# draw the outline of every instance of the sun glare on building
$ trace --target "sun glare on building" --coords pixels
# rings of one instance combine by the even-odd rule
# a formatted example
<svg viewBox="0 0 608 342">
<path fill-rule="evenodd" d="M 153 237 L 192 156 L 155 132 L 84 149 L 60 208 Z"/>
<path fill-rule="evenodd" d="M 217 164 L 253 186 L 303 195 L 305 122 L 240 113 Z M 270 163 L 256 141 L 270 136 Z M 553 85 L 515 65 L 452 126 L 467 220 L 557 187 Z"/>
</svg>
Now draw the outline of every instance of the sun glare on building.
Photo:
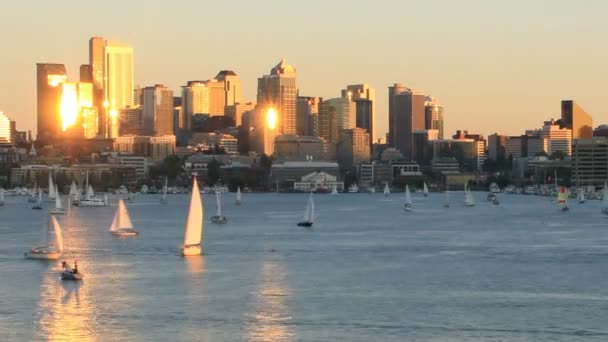
<svg viewBox="0 0 608 342">
<path fill-rule="evenodd" d="M 275 109 L 271 108 L 270 108 L 267 113 L 266 119 L 267 125 L 269 129 L 274 129 L 276 128 L 277 118 L 277 113 Z"/>
<path fill-rule="evenodd" d="M 76 84 L 71 82 L 67 83 L 62 83 L 62 93 L 60 109 L 61 116 L 62 130 L 65 131 L 76 123 L 78 116 L 79 109 L 78 106 L 78 97 L 77 93 Z"/>
</svg>

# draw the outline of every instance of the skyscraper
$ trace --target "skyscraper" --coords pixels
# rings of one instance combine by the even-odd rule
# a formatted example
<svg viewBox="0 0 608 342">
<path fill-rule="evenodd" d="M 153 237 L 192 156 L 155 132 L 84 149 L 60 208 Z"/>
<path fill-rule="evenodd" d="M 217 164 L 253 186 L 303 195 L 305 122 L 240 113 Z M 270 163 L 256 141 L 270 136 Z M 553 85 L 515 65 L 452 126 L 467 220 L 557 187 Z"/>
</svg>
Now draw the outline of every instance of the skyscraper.
<svg viewBox="0 0 608 342">
<path fill-rule="evenodd" d="M 320 105 L 323 99 L 319 97 L 309 97 L 299 96 L 297 99 L 297 126 L 296 133 L 301 136 L 314 136 L 314 132 L 315 118 L 319 113 Z"/>
<path fill-rule="evenodd" d="M 105 137 L 107 124 L 106 121 L 106 109 L 104 105 L 105 94 L 104 90 L 105 64 L 105 39 L 102 37 L 92 37 L 89 41 L 89 63 L 91 76 L 91 80 L 93 84 L 93 106 L 97 108 L 98 116 L 98 134 Z"/>
<path fill-rule="evenodd" d="M 7 116 L 2 112 L 0 112 L 0 144 L 11 143 L 11 122 Z"/>
<path fill-rule="evenodd" d="M 438 139 L 444 139 L 444 125 L 443 116 L 444 108 L 439 104 L 435 98 L 428 96 L 430 97 L 426 97 L 425 104 L 425 130 L 438 130 Z"/>
<path fill-rule="evenodd" d="M 591 116 L 582 109 L 575 101 L 569 100 L 565 100 L 561 102 L 561 126 L 572 130 L 572 139 L 585 138 L 592 138 L 593 134 L 593 121 Z"/>
<path fill-rule="evenodd" d="M 296 76 L 296 71 L 294 67 L 286 63 L 284 58 L 281 62 L 271 69 L 270 75 L 265 75 L 258 79 L 257 100 L 258 105 L 264 107 L 274 107 L 278 113 L 278 128 L 280 134 L 296 134 L 296 105 L 297 99 Z"/>
<path fill-rule="evenodd" d="M 224 88 L 224 102 L 226 106 L 230 106 L 242 102 L 242 92 L 240 80 L 239 76 L 233 71 L 229 70 L 222 70 L 216 75 L 215 79 L 223 82 Z"/>
<path fill-rule="evenodd" d="M 143 120 L 143 130 L 144 134 L 149 135 L 161 136 L 168 135 L 174 135 L 173 126 L 174 128 L 174 120 L 173 91 L 162 85 L 156 85 L 154 86 L 143 88 L 143 108 L 142 112 Z"/>
<path fill-rule="evenodd" d="M 134 91 L 133 56 L 133 49 L 127 45 L 122 43 L 107 41 L 104 50 L 105 54 L 104 77 L 104 90 L 105 94 L 104 107 L 107 105 L 107 111 L 111 117 L 122 108 L 131 107 L 134 105 Z"/>
<path fill-rule="evenodd" d="M 342 168 L 349 168 L 357 165 L 362 162 L 366 162 L 370 160 L 370 156 L 371 152 L 370 147 L 370 135 L 365 129 L 359 128 L 355 128 L 351 129 L 345 129 L 340 132 L 340 139 L 337 147 L 338 151 L 337 155 L 339 163 Z"/>
<path fill-rule="evenodd" d="M 366 129 L 370 135 L 370 141 L 372 142 L 375 140 L 373 131 L 375 119 L 375 105 L 376 101 L 375 96 L 375 89 L 370 88 L 368 84 L 364 83 L 363 84 L 347 85 L 346 89 L 342 90 L 342 98 L 348 97 L 351 101 L 355 102 L 355 108 L 351 115 L 357 115 L 354 119 L 355 122 L 366 122 L 365 126 L 356 125 L 356 127 Z M 366 119 L 362 119 L 364 115 Z M 362 106 L 364 108 L 358 108 Z"/>
<path fill-rule="evenodd" d="M 62 90 L 62 85 L 67 79 L 66 70 L 64 64 L 53 64 L 37 63 L 37 129 L 38 139 L 44 143 L 48 143 L 57 138 L 61 130 L 61 119 L 60 110 Z"/>
<path fill-rule="evenodd" d="M 413 154 L 412 148 L 413 144 L 413 137 L 412 132 L 416 130 L 425 130 L 425 96 L 421 94 L 416 94 L 410 89 L 401 84 L 396 84 L 389 88 L 389 145 L 400 150 L 406 159 L 411 159 Z"/>
</svg>

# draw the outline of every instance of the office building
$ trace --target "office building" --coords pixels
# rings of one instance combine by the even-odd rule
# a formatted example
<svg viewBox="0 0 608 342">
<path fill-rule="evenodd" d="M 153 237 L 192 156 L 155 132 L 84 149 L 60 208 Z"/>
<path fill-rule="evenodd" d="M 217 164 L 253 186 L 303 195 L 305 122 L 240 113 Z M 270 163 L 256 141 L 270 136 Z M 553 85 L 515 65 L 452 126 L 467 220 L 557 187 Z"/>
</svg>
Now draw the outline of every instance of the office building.
<svg viewBox="0 0 608 342">
<path fill-rule="evenodd" d="M 488 136 L 488 159 L 496 160 L 508 157 L 507 156 L 506 151 L 506 144 L 510 137 L 502 135 L 495 133 Z"/>
<path fill-rule="evenodd" d="M 225 109 L 225 116 L 229 117 L 233 119 L 236 127 L 241 126 L 242 122 L 243 114 L 247 112 L 254 111 L 256 104 L 252 102 L 242 103 L 237 102 L 231 105 L 227 105 Z"/>
<path fill-rule="evenodd" d="M 282 135 L 275 138 L 275 155 L 277 159 L 282 160 L 323 160 L 325 157 L 325 141 L 321 138 L 309 136 Z"/>
<path fill-rule="evenodd" d="M 590 185 L 598 188 L 603 187 L 608 177 L 608 138 L 602 137 L 595 137 L 593 138 L 583 138 L 574 140 L 572 146 L 572 184 L 579 186 L 586 186 Z"/>
<path fill-rule="evenodd" d="M 546 153 L 549 155 L 559 151 L 564 153 L 565 155 L 570 156 L 571 155 L 572 141 L 572 130 L 567 128 L 561 128 L 557 122 L 553 120 L 545 122 L 541 130 L 541 137 L 546 140 L 547 146 Z"/>
<path fill-rule="evenodd" d="M 412 132 L 413 136 L 413 151 L 412 160 L 418 163 L 419 165 L 424 166 L 430 165 L 433 158 L 433 149 L 432 142 L 439 139 L 439 130 L 417 130 Z"/>
<path fill-rule="evenodd" d="M 315 129 L 316 123 L 320 108 L 321 103 L 323 99 L 319 97 L 309 97 L 299 96 L 297 99 L 297 127 L 296 129 L 297 135 L 306 136 L 316 136 L 315 134 L 318 128 Z"/>
<path fill-rule="evenodd" d="M 350 114 L 354 116 L 355 127 L 366 129 L 370 135 L 370 141 L 373 142 L 375 136 L 373 131 L 375 119 L 375 106 L 376 102 L 375 93 L 375 89 L 369 87 L 369 85 L 364 83 L 365 84 L 347 85 L 346 89 L 342 89 L 342 97 L 346 98 L 355 103 L 355 110 L 349 109 Z M 353 128 L 352 126 L 343 128 Z"/>
<path fill-rule="evenodd" d="M 569 100 L 565 100 L 561 102 L 561 127 L 572 130 L 572 139 L 587 138 L 593 138 L 593 122 L 592 117 L 583 110 L 575 101 Z"/>
<path fill-rule="evenodd" d="M 97 109 L 98 117 L 98 124 L 97 124 L 99 136 L 105 137 L 107 125 L 106 121 L 107 109 L 104 105 L 105 97 L 105 93 L 104 89 L 105 83 L 105 67 L 106 63 L 105 58 L 105 46 L 106 42 L 103 37 L 92 37 L 89 41 L 89 61 L 91 81 L 93 84 L 93 106 Z"/>
<path fill-rule="evenodd" d="M 242 102 L 242 92 L 240 80 L 239 76 L 233 71 L 229 70 L 222 70 L 216 75 L 215 79 L 219 81 L 223 82 L 223 86 L 224 102 L 225 106 L 231 106 Z"/>
<path fill-rule="evenodd" d="M 126 136 L 121 136 L 114 139 L 114 151 L 116 152 L 139 156 L 146 157 L 150 157 L 155 162 L 159 162 L 163 160 L 167 157 L 175 154 L 175 150 L 176 140 L 174 135 L 162 136 L 141 136 L 130 135 Z"/>
<path fill-rule="evenodd" d="M 250 149 L 260 154 L 272 155 L 275 150 L 275 138 L 280 135 L 279 132 L 280 128 L 278 118 L 279 115 L 273 107 L 265 107 L 257 105 L 253 116 L 252 125 L 253 125 L 249 132 L 249 139 Z"/>
<path fill-rule="evenodd" d="M 443 116 L 444 110 L 443 106 L 439 105 L 437 100 L 435 98 L 428 96 L 425 100 L 425 130 L 438 130 L 438 139 L 444 139 L 444 121 Z"/>
<path fill-rule="evenodd" d="M 0 112 L 0 144 L 4 144 L 15 143 L 12 139 L 11 124 L 11 122 L 7 116 L 2 112 Z"/>
<path fill-rule="evenodd" d="M 520 158 L 527 155 L 527 146 L 525 136 L 512 136 L 507 139 L 505 146 L 505 158 Z"/>
<path fill-rule="evenodd" d="M 270 74 L 258 78 L 257 101 L 258 105 L 266 108 L 273 107 L 278 114 L 277 127 L 279 134 L 296 134 L 296 104 L 297 100 L 296 71 L 294 67 L 286 63 L 284 58 L 281 62 L 271 69 Z"/>
<path fill-rule="evenodd" d="M 354 128 L 340 131 L 340 139 L 337 148 L 337 154 L 338 162 L 342 168 L 350 168 L 364 162 L 369 162 L 371 153 L 370 148 L 370 135 L 366 130 L 359 128 Z"/>
<path fill-rule="evenodd" d="M 163 85 L 156 85 L 154 86 L 143 88 L 143 131 L 145 135 L 162 136 L 176 134 L 173 130 L 173 117 L 174 113 L 173 98 L 173 91 Z"/>
<path fill-rule="evenodd" d="M 66 67 L 62 64 L 57 64 L 37 63 L 37 130 L 38 138 L 43 144 L 51 142 L 58 138 L 61 131 L 61 116 L 60 111 L 62 91 L 62 84 L 67 81 Z"/>
<path fill-rule="evenodd" d="M 401 84 L 394 84 L 389 90 L 389 145 L 400 150 L 406 159 L 411 159 L 413 153 L 412 148 L 413 130 L 425 130 L 425 95 L 418 94 Z"/>
<path fill-rule="evenodd" d="M 120 115 L 119 134 L 120 136 L 127 135 L 144 135 L 143 124 L 143 108 L 139 106 L 131 107 L 120 109 Z"/>
</svg>

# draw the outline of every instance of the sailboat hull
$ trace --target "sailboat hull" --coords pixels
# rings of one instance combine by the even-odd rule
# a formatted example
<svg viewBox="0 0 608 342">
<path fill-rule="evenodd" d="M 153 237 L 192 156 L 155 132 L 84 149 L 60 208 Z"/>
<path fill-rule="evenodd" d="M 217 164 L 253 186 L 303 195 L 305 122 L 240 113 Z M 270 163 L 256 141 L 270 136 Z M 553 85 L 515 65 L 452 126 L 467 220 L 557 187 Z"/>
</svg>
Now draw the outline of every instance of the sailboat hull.
<svg viewBox="0 0 608 342">
<path fill-rule="evenodd" d="M 61 252 L 37 252 L 32 251 L 24 253 L 25 258 L 29 259 L 40 260 L 54 260 L 59 259 L 60 255 L 61 257 Z"/>
<path fill-rule="evenodd" d="M 85 277 L 80 273 L 75 273 L 71 271 L 63 271 L 61 274 L 61 279 L 64 280 L 79 281 L 83 279 Z"/>
<path fill-rule="evenodd" d="M 38 205 L 36 205 L 31 208 L 34 210 L 41 210 L 43 209 L 42 206 Z"/>
<path fill-rule="evenodd" d="M 404 210 L 409 212 L 410 211 L 413 209 L 411 205 L 407 204 L 406 203 L 403 207 Z"/>
<path fill-rule="evenodd" d="M 215 215 L 217 216 L 212 216 L 211 219 L 212 223 L 219 224 L 223 224 L 227 223 L 227 218 L 224 216 L 219 216 Z"/>
<path fill-rule="evenodd" d="M 122 229 L 124 230 L 111 231 L 111 233 L 112 235 L 125 237 L 130 236 L 137 236 L 138 234 L 139 233 L 135 230 L 131 229 Z"/>
<path fill-rule="evenodd" d="M 56 215 L 60 215 L 65 214 L 65 210 L 64 209 L 60 209 L 52 208 L 53 209 L 49 209 L 48 212 L 50 214 Z"/>
<path fill-rule="evenodd" d="M 202 255 L 202 249 L 201 245 L 192 245 L 190 246 L 184 246 L 181 250 L 181 255 L 185 257 L 188 256 Z"/>
<path fill-rule="evenodd" d="M 300 222 L 296 225 L 298 226 L 303 227 L 311 227 L 313 224 L 313 222 L 303 221 L 305 222 Z"/>
</svg>

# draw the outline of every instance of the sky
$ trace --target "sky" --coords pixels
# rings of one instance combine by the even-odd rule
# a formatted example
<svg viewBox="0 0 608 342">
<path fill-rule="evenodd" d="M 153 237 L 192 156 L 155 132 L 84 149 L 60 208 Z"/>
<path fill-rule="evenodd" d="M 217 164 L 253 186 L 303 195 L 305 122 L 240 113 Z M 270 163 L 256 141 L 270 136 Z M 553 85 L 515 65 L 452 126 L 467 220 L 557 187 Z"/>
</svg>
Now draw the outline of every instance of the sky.
<svg viewBox="0 0 608 342">
<path fill-rule="evenodd" d="M 65 63 L 70 80 L 78 81 L 78 66 L 88 62 L 88 39 L 96 35 L 127 42 L 134 48 L 136 85 L 146 86 L 161 83 L 177 91 L 189 80 L 213 78 L 221 69 L 232 69 L 241 77 L 244 99 L 255 101 L 257 78 L 265 74 L 284 57 L 296 68 L 300 96 L 337 97 L 347 84 L 369 83 L 376 90 L 376 137 L 387 132 L 388 86 L 400 82 L 419 92 L 436 97 L 445 108 L 445 133 L 450 136 L 457 128 L 487 135 L 495 132 L 512 135 L 541 126 L 546 119 L 559 117 L 561 99 L 574 99 L 593 117 L 595 126 L 608 122 L 606 103 L 608 91 L 608 19 L 608 0 L 571 1 L 555 0 L 462 0 L 302 1 L 237 0 L 223 1 L 186 0 L 177 2 L 109 0 L 97 2 L 67 0 L 57 1 L 3 1 L 0 5 L 0 110 L 16 121 L 19 130 L 36 128 L 36 63 Z"/>
</svg>

